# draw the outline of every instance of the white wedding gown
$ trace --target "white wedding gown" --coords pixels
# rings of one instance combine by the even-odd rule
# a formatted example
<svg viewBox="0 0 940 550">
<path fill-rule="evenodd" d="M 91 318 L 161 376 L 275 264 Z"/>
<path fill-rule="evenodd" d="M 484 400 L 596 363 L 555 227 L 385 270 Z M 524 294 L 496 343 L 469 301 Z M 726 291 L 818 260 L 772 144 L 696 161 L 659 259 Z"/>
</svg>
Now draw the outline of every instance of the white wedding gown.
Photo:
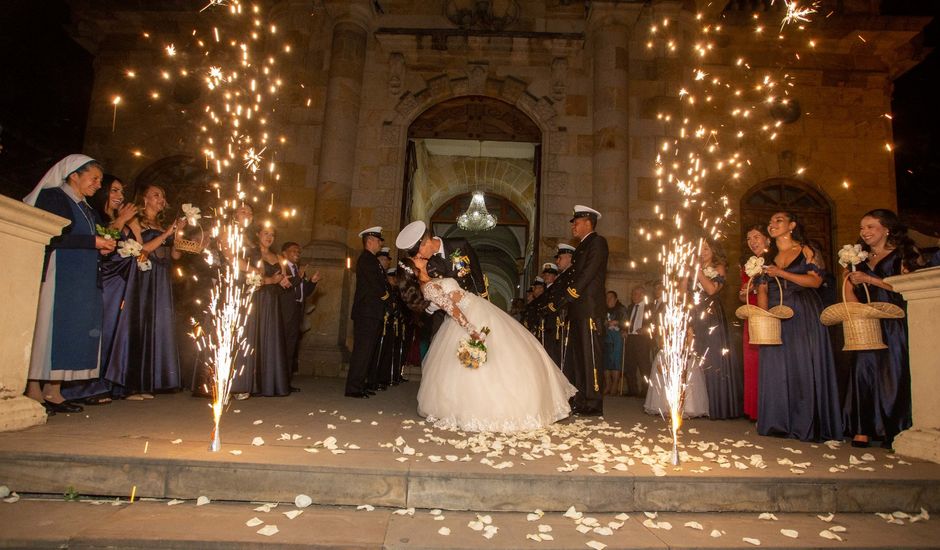
<svg viewBox="0 0 940 550">
<path fill-rule="evenodd" d="M 709 410 L 706 380 L 702 371 L 702 367 L 699 361 L 689 360 L 682 417 L 689 418 L 708 416 Z M 663 363 L 662 351 L 658 351 L 651 370 L 651 377 L 648 391 L 644 405 L 644 410 L 649 414 L 659 415 L 665 418 L 669 416 L 669 406 L 664 394 L 661 370 Z"/>
<path fill-rule="evenodd" d="M 517 321 L 484 298 L 462 290 L 454 279 L 433 279 L 422 288 L 425 298 L 444 310 L 448 315 L 433 339 L 422 365 L 422 375 L 418 396 L 418 413 L 440 428 L 477 432 L 513 432 L 540 429 L 570 415 L 569 399 L 576 391 L 535 338 Z M 490 334 L 486 337 L 487 361 L 476 370 L 462 366 L 457 355 L 459 342 L 470 338 L 469 332 L 490 328 Z"/>
</svg>

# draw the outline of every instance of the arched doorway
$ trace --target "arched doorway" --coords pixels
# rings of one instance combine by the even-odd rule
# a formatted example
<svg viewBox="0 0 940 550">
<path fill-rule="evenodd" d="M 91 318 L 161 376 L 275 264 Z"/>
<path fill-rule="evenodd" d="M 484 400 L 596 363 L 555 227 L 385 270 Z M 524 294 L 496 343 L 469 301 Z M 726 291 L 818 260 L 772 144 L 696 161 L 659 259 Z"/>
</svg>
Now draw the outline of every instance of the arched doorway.
<svg viewBox="0 0 940 550">
<path fill-rule="evenodd" d="M 429 220 L 438 236 L 458 235 L 468 239 L 479 254 L 491 286 L 491 296 L 498 305 L 505 307 L 520 294 L 520 286 L 535 273 L 533 249 L 538 238 L 540 167 L 542 135 L 538 125 L 518 107 L 504 101 L 484 96 L 473 95 L 452 98 L 430 106 L 413 121 L 408 131 L 401 211 L 401 225 L 416 219 Z M 497 227 L 485 232 L 467 233 L 455 225 L 456 217 L 467 209 L 473 191 L 483 191 L 487 208 L 497 219 Z"/>
<path fill-rule="evenodd" d="M 832 210 L 829 200 L 818 190 L 803 182 L 785 178 L 773 178 L 755 185 L 745 193 L 741 200 L 741 213 L 742 227 L 748 227 L 754 224 L 766 224 L 773 214 L 782 210 L 794 213 L 805 227 L 808 239 L 815 240 L 819 245 L 829 268 L 833 257 L 832 234 Z"/>
</svg>

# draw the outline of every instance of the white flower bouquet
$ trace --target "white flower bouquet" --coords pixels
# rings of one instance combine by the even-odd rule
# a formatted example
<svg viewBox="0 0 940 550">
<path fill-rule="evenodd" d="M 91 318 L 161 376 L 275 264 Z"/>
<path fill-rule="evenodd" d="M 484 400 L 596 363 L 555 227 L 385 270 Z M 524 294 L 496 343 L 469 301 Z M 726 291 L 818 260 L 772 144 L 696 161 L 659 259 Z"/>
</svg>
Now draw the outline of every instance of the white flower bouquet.
<svg viewBox="0 0 940 550">
<path fill-rule="evenodd" d="M 709 279 L 714 279 L 718 276 L 718 272 L 713 266 L 709 265 L 702 268 L 702 273 Z"/>
<path fill-rule="evenodd" d="M 200 208 L 194 206 L 190 203 L 184 203 L 181 207 L 183 213 L 189 225 L 194 226 L 197 224 L 198 220 L 202 218 Z"/>
<path fill-rule="evenodd" d="M 118 243 L 117 252 L 122 258 L 135 257 L 139 256 L 142 251 L 142 245 L 134 239 L 126 239 Z"/>
<path fill-rule="evenodd" d="M 253 290 L 261 287 L 263 282 L 262 276 L 260 272 L 252 271 L 247 273 L 245 278 L 246 284 L 250 286 Z"/>
<path fill-rule="evenodd" d="M 485 336 L 490 333 L 489 327 L 483 327 L 480 331 L 480 339 L 472 338 L 461 340 L 458 344 L 457 355 L 462 366 L 466 368 L 477 369 L 486 362 L 487 356 L 487 349 L 484 340 Z"/>
<path fill-rule="evenodd" d="M 851 271 L 855 271 L 855 266 L 864 261 L 868 258 L 868 252 L 863 250 L 862 249 L 860 244 L 850 245 L 846 244 L 840 249 L 838 255 L 839 259 L 838 262 L 843 267 L 848 267 Z"/>
<path fill-rule="evenodd" d="M 757 256 L 751 256 L 745 264 L 744 269 L 745 273 L 751 278 L 758 276 L 763 272 L 764 264 L 764 258 Z"/>
</svg>

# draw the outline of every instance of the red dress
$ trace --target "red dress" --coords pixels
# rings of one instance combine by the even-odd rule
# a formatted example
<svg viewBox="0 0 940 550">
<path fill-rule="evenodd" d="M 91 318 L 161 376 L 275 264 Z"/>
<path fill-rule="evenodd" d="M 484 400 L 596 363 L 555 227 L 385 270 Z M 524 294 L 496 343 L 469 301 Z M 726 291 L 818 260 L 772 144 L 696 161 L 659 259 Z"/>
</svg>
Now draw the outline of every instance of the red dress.
<svg viewBox="0 0 940 550">
<path fill-rule="evenodd" d="M 759 346 L 749 344 L 749 334 L 747 320 L 743 326 L 743 349 L 744 369 L 744 414 L 752 420 L 757 420 L 758 402 L 758 380 Z M 757 296 L 753 289 L 748 295 L 748 303 L 753 305 L 757 304 Z M 741 268 L 741 287 L 745 288 L 749 279 L 748 275 Z"/>
</svg>

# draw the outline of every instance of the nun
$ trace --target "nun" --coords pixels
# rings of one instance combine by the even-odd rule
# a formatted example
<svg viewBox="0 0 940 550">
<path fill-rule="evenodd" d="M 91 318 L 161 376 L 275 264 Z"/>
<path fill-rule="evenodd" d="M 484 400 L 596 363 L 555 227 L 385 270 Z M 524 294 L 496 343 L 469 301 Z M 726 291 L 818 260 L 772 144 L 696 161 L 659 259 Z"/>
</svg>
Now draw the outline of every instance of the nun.
<svg viewBox="0 0 940 550">
<path fill-rule="evenodd" d="M 93 379 L 99 376 L 102 315 L 102 296 L 99 262 L 102 256 L 113 251 L 117 242 L 98 233 L 97 226 L 102 223 L 98 213 L 85 201 L 101 187 L 103 172 L 99 163 L 86 155 L 73 154 L 62 159 L 49 170 L 31 193 L 24 198 L 24 202 L 69 220 L 61 235 L 52 238 L 45 250 L 38 311 L 32 350 L 26 395 L 42 403 L 49 414 L 82 412 L 83 408 L 64 399 L 61 393 L 61 383 L 66 382 Z"/>
</svg>

